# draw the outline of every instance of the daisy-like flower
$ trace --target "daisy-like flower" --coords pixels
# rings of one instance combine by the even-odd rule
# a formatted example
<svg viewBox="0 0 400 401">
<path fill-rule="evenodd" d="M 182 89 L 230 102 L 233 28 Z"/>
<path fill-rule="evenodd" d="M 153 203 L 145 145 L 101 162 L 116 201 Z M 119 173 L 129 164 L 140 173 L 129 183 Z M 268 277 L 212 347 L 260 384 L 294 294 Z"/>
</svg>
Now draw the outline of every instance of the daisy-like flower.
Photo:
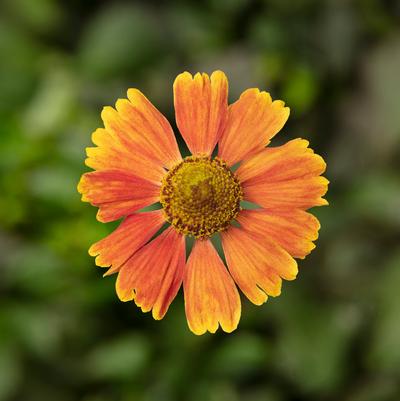
<svg viewBox="0 0 400 401">
<path fill-rule="evenodd" d="M 116 291 L 121 301 L 133 301 L 145 312 L 151 311 L 155 319 L 162 319 L 183 283 L 186 316 L 190 330 L 196 334 L 216 331 L 219 325 L 228 333 L 237 327 L 241 313 L 241 303 L 237 286 L 252 303 L 260 306 L 271 296 L 280 295 L 282 280 L 295 280 L 298 270 L 295 258 L 304 258 L 314 248 L 320 226 L 319 221 L 305 210 L 328 203 L 323 197 L 327 190 L 328 180 L 320 176 L 326 169 L 325 161 L 310 149 L 306 140 L 296 139 L 277 147 L 266 147 L 288 119 L 289 110 L 280 99 L 273 101 L 268 93 L 254 89 L 245 90 L 236 102 L 228 106 L 228 83 L 224 72 L 216 71 L 212 75 L 181 73 L 175 80 L 173 90 L 177 126 L 193 156 L 182 158 L 172 129 L 168 121 L 138 89 L 128 89 L 127 99 L 118 99 L 115 108 L 105 106 L 101 115 L 105 126 L 93 132 L 92 139 L 96 146 L 87 148 L 86 165 L 96 170 L 83 175 L 78 186 L 83 200 L 99 208 L 97 219 L 104 223 L 124 218 L 119 227 L 110 235 L 91 246 L 89 254 L 96 257 L 96 265 L 109 268 L 105 275 L 117 273 Z M 220 232 L 226 265 L 219 256 L 209 238 Z M 196 238 L 190 255 L 186 258 L 185 236 Z M 257 204 L 259 209 L 243 210 L 240 203 L 244 200 Z M 142 211 L 144 207 L 161 202 L 160 210 Z M 211 157 L 218 143 L 218 156 Z M 158 235 L 165 223 L 167 228 Z"/>
</svg>

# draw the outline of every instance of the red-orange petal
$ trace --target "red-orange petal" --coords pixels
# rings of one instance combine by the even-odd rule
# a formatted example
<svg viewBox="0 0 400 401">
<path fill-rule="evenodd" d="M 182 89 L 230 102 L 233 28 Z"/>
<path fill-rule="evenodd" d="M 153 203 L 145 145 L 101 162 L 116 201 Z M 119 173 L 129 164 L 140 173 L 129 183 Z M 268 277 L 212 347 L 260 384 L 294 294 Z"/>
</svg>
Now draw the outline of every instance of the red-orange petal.
<svg viewBox="0 0 400 401">
<path fill-rule="evenodd" d="M 178 233 L 174 228 L 170 227 L 149 243 L 141 248 L 122 266 L 118 274 L 116 285 L 117 296 L 123 301 L 127 301 L 134 300 L 137 306 L 141 308 L 143 312 L 148 312 L 152 310 L 153 318 L 158 320 L 163 318 L 182 283 L 185 261 L 185 244 L 184 237 Z"/>
<path fill-rule="evenodd" d="M 183 284 L 184 286 L 185 308 L 188 324 L 191 331 L 199 336 L 207 331 L 214 333 L 218 328 L 218 324 L 226 332 L 231 332 L 236 329 L 240 318 L 241 310 L 240 298 L 236 287 L 231 277 L 213 246 L 209 240 L 197 240 L 194 245 L 186 266 Z"/>
<path fill-rule="evenodd" d="M 325 171 L 326 165 L 323 159 L 308 147 L 308 141 L 301 139 L 296 139 L 278 147 L 268 147 L 242 163 L 236 173 L 242 185 L 245 200 L 253 202 L 265 208 L 290 208 L 307 209 L 311 207 L 329 204 L 323 197 L 327 191 L 329 181 L 320 175 Z"/>
<path fill-rule="evenodd" d="M 298 258 L 303 258 L 311 252 L 315 247 L 314 242 L 318 237 L 318 231 L 320 227 L 318 219 L 311 214 L 302 210 L 292 209 L 258 209 L 254 210 L 244 210 L 239 213 L 237 219 L 241 226 L 246 230 L 257 234 L 263 237 L 271 238 L 292 256 Z"/>
<path fill-rule="evenodd" d="M 218 145 L 219 153 L 219 157 L 226 161 L 229 165 L 233 165 L 238 162 L 262 150 L 270 141 L 272 137 L 282 129 L 289 116 L 289 108 L 284 106 L 284 102 L 279 100 L 272 101 L 270 94 L 266 92 L 261 92 L 256 88 L 245 90 L 238 100 L 229 107 L 228 120 L 226 127 L 222 135 Z"/>
<path fill-rule="evenodd" d="M 298 271 L 296 262 L 286 251 L 270 238 L 264 237 L 249 233 L 241 228 L 231 227 L 228 230 L 222 233 L 222 243 L 229 270 L 233 278 L 239 287 L 249 300 L 255 304 L 260 305 L 267 301 L 268 295 L 275 296 L 280 295 L 281 289 L 282 279 L 291 280 L 295 279 Z"/>
<path fill-rule="evenodd" d="M 116 230 L 106 237 L 92 245 L 89 250 L 89 254 L 96 257 L 95 261 L 97 266 L 106 267 L 112 266 L 105 275 L 108 275 L 117 272 L 123 264 L 161 228 L 165 221 L 163 214 L 161 210 L 133 214 L 126 217 Z"/>
<path fill-rule="evenodd" d="M 82 195 L 82 201 L 89 202 L 94 206 L 100 207 L 97 215 L 98 221 L 107 222 L 115 220 L 132 213 L 159 200 L 159 196 L 160 186 L 137 176 L 127 171 L 117 170 L 102 170 L 86 173 L 82 176 L 78 186 L 78 190 Z"/>
<path fill-rule="evenodd" d="M 178 75 L 174 83 L 174 100 L 176 119 L 177 125 L 188 147 L 192 154 L 203 154 L 210 155 L 215 147 L 226 124 L 228 109 L 228 82 L 224 73 L 220 71 L 215 71 L 210 75 L 197 73 L 193 78 L 190 73 L 186 72 Z"/>
</svg>

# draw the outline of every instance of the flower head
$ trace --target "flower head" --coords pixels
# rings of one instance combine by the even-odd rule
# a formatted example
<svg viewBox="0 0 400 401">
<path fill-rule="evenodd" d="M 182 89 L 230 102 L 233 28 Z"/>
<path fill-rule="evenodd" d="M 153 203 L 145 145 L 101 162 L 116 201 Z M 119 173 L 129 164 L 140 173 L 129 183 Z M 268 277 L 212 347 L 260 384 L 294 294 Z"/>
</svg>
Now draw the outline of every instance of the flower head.
<svg viewBox="0 0 400 401">
<path fill-rule="evenodd" d="M 181 73 L 174 82 L 174 101 L 177 126 L 193 156 L 182 158 L 172 129 L 167 120 L 139 90 L 128 89 L 128 99 L 117 100 L 116 108 L 104 107 L 102 114 L 104 127 L 96 130 L 91 138 L 97 147 L 87 148 L 86 164 L 95 170 L 84 174 L 78 186 L 82 199 L 99 208 L 97 219 L 103 223 L 123 218 L 119 227 L 110 235 L 91 246 L 89 254 L 96 257 L 96 264 L 108 268 L 106 275 L 117 273 L 116 290 L 121 301 L 133 301 L 145 312 L 151 311 L 154 319 L 162 319 L 183 283 L 186 315 L 189 327 L 194 333 L 215 332 L 219 326 L 228 333 L 237 327 L 242 312 L 238 288 L 256 305 L 264 303 L 268 297 L 280 295 L 282 280 L 295 280 L 298 270 L 295 258 L 304 258 L 314 248 L 320 226 L 318 220 L 306 209 L 327 204 L 323 197 L 327 190 L 328 180 L 321 176 L 326 167 L 325 162 L 309 148 L 306 140 L 296 139 L 278 147 L 266 147 L 288 118 L 289 110 L 282 101 L 273 101 L 268 93 L 253 89 L 246 90 L 234 104 L 228 106 L 228 83 L 225 74 L 217 70 L 213 75 Z M 220 232 L 227 267 L 209 239 Z M 186 261 L 185 236 L 195 237 L 193 248 Z M 240 207 L 243 200 L 257 204 L 260 208 L 249 210 Z M 142 208 L 160 202 L 161 209 L 146 212 Z M 211 156 L 218 143 L 218 156 Z M 235 172 L 231 168 L 240 165 Z M 156 235 L 166 225 L 164 231 Z"/>
</svg>

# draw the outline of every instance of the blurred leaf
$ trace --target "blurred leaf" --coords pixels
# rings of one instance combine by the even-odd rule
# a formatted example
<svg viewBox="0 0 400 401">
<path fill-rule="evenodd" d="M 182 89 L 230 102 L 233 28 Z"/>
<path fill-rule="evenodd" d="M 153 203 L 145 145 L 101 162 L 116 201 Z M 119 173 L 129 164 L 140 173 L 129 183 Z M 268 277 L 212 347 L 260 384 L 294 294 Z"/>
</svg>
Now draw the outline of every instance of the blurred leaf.
<svg viewBox="0 0 400 401">
<path fill-rule="evenodd" d="M 21 379 L 21 368 L 18 354 L 13 347 L 12 348 L 8 342 L 1 342 L 0 347 L 0 401 L 5 401 L 9 400 L 16 391 Z"/>
<path fill-rule="evenodd" d="M 283 88 L 282 99 L 285 99 L 285 102 L 291 109 L 293 117 L 298 117 L 309 110 L 313 104 L 318 93 L 318 82 L 315 71 L 312 70 L 304 66 L 299 66 L 290 72 Z"/>
<path fill-rule="evenodd" d="M 321 4 L 322 14 L 318 21 L 318 33 L 315 38 L 318 42 L 320 46 L 321 57 L 320 58 L 321 62 L 325 63 L 336 73 L 342 74 L 348 69 L 351 64 L 352 58 L 356 56 L 355 49 L 359 41 L 360 27 L 359 15 L 353 9 L 351 2 L 327 1 Z"/>
<path fill-rule="evenodd" d="M 3 77 L 0 81 L 0 110 L 1 114 L 6 113 L 11 110 L 24 104 L 34 84 L 34 81 L 38 71 L 38 61 L 41 55 L 39 47 L 29 34 L 19 29 L 1 16 L 0 17 L 0 52 L 3 56 L 0 65 L 0 76 Z"/>
<path fill-rule="evenodd" d="M 391 159 L 398 159 L 400 148 L 400 113 L 398 113 L 398 94 L 400 90 L 400 81 L 397 74 L 400 69 L 400 37 L 397 33 L 389 39 L 371 48 L 365 56 L 365 61 L 361 64 L 360 79 L 360 84 L 358 88 L 350 92 L 341 106 L 342 119 L 334 146 L 329 155 L 328 162 L 331 172 L 344 180 L 348 180 L 356 174 L 363 176 L 366 171 L 376 174 L 380 168 L 384 169 Z M 349 174 L 350 169 L 353 173 Z"/>
<path fill-rule="evenodd" d="M 239 12 L 245 6 L 249 4 L 251 0 L 208 0 L 212 8 L 218 11 L 223 12 L 227 15 L 231 14 L 235 12 Z"/>
<path fill-rule="evenodd" d="M 368 356 L 370 369 L 374 371 L 378 370 L 386 372 L 390 372 L 397 373 L 400 368 L 400 349 L 399 345 L 400 331 L 400 321 L 399 317 L 400 305 L 400 293 L 398 290 L 398 285 L 400 281 L 400 253 L 398 250 L 386 265 L 382 266 L 380 273 L 382 278 L 377 283 L 378 296 L 375 314 L 377 321 L 373 335 L 373 342 Z"/>
<path fill-rule="evenodd" d="M 57 27 L 60 22 L 61 12 L 59 5 L 56 0 L 37 0 L 33 2 L 29 0 L 3 0 L 3 5 L 6 10 L 9 13 L 26 25 L 35 30 L 42 32 L 47 32 L 52 30 Z"/>
<path fill-rule="evenodd" d="M 261 49 L 267 54 L 271 53 L 284 53 L 285 48 L 288 46 L 288 33 L 280 22 L 276 19 L 266 14 L 260 14 L 262 15 L 257 15 L 251 27 L 251 35 L 252 43 Z"/>
<path fill-rule="evenodd" d="M 250 388 L 241 398 L 241 400 L 246 401 L 281 401 L 285 399 L 276 389 L 270 387 L 266 387 L 264 388 L 257 388 L 259 389 Z"/>
<path fill-rule="evenodd" d="M 281 372 L 306 393 L 326 394 L 338 387 L 346 376 L 346 366 L 344 362 L 347 354 L 348 340 L 353 333 L 357 326 L 352 313 L 342 307 L 319 304 L 308 301 L 292 290 L 285 292 L 276 303 L 270 305 L 283 316 L 279 333 L 276 351 L 276 363 Z"/>
<path fill-rule="evenodd" d="M 34 97 L 28 106 L 24 118 L 25 129 L 29 137 L 39 137 L 49 135 L 57 135 L 69 119 L 77 104 L 77 82 L 70 72 L 56 67 L 52 64 L 52 69 L 44 75 L 43 80 Z"/>
<path fill-rule="evenodd" d="M 0 247 L 1 251 L 6 254 L 3 264 L 3 280 L 10 286 L 22 289 L 26 294 L 33 293 L 42 296 L 53 294 L 61 289 L 65 282 L 65 278 L 62 278 L 64 262 L 57 257 L 53 252 L 37 243 L 31 243 L 25 244 L 13 241 L 10 241 L 7 245 L 7 253 L 5 248 Z"/>
<path fill-rule="evenodd" d="M 400 223 L 400 216 L 398 212 L 400 205 L 400 180 L 398 176 L 388 172 L 380 171 L 382 172 L 366 175 L 358 180 L 357 184 L 353 187 L 348 200 L 354 212 L 362 215 L 365 219 L 373 221 L 381 225 L 384 224 L 390 227 L 397 227 Z"/>
<path fill-rule="evenodd" d="M 74 172 L 67 166 L 62 165 L 50 166 L 42 165 L 42 166 L 31 171 L 29 177 L 29 190 L 33 196 L 41 200 L 49 200 L 55 203 L 70 205 L 72 201 L 77 201 L 79 198 L 76 188 L 78 181 L 77 177 Z"/>
<path fill-rule="evenodd" d="M 102 8 L 86 28 L 80 47 L 80 55 L 83 70 L 90 76 L 97 78 L 111 77 L 128 72 L 132 69 L 142 69 L 152 61 L 157 59 L 162 51 L 160 27 L 154 15 L 150 13 L 147 9 L 136 4 L 120 4 L 110 3 Z"/>
<path fill-rule="evenodd" d="M 393 401 L 398 399 L 400 394 L 398 386 L 396 379 L 392 379 L 388 377 L 377 377 L 375 376 L 370 379 L 358 384 L 356 389 L 351 392 L 350 396 L 345 401 Z"/>
<path fill-rule="evenodd" d="M 127 381 L 134 380 L 142 373 L 150 358 L 150 345 L 147 339 L 143 336 L 139 334 L 133 334 L 125 333 L 120 337 L 112 340 L 106 343 L 100 344 L 87 355 L 85 363 L 88 375 L 93 378 L 100 379 L 104 379 L 120 381 Z"/>
<path fill-rule="evenodd" d="M 213 382 L 197 382 L 191 391 L 192 395 L 191 401 L 201 401 L 205 400 L 216 401 L 239 401 L 239 396 L 237 392 L 234 388 L 232 384 L 228 382 L 219 382 L 215 381 Z"/>
<path fill-rule="evenodd" d="M 3 314 L 3 318 L 7 320 L 10 327 L 13 333 L 13 340 L 18 343 L 19 349 L 24 350 L 39 359 L 54 358 L 58 347 L 60 346 L 64 325 L 63 321 L 65 317 L 60 315 L 57 310 L 41 305 L 19 303 L 21 304 L 9 304 Z"/>
<path fill-rule="evenodd" d="M 185 53 L 189 60 L 198 62 L 208 55 L 218 56 L 217 50 L 222 48 L 226 38 L 225 31 L 226 21 L 215 14 L 205 12 L 204 7 L 191 7 L 187 5 L 177 3 L 174 7 L 169 8 L 168 12 L 169 24 L 173 41 L 172 40 L 173 47 L 177 46 L 179 50 Z"/>
<path fill-rule="evenodd" d="M 210 359 L 210 368 L 216 376 L 229 377 L 237 378 L 236 380 L 244 379 L 245 375 L 250 375 L 255 371 L 262 369 L 266 365 L 270 354 L 269 349 L 269 344 L 258 337 L 249 333 L 238 333 L 226 339 L 225 340 Z"/>
</svg>

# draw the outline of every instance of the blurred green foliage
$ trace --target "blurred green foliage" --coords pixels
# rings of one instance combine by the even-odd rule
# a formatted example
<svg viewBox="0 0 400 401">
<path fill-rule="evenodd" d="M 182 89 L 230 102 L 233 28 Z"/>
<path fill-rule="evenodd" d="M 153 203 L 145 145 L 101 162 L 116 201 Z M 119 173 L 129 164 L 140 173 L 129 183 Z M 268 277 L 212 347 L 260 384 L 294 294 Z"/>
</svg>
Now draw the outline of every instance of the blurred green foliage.
<svg viewBox="0 0 400 401">
<path fill-rule="evenodd" d="M 0 401 L 109 401 L 177 401 L 303 401 L 307 400 L 346 401 L 395 401 L 400 399 L 400 175 L 400 118 L 398 97 L 400 92 L 400 7 L 397 1 L 363 0 L 290 0 L 110 1 L 3 0 L 0 4 L 0 296 Z M 173 122 L 172 81 L 182 70 L 210 72 L 222 68 L 230 78 L 230 94 L 232 102 L 247 87 L 260 87 L 285 100 L 291 108 L 291 119 L 273 143 L 278 144 L 295 137 L 305 137 L 328 162 L 330 207 L 314 211 L 323 223 L 317 248 L 305 261 L 300 261 L 301 272 L 298 281 L 285 283 L 282 296 L 256 308 L 243 299 L 243 316 L 237 332 L 196 337 L 188 332 L 180 293 L 164 320 L 157 322 L 130 303 L 119 303 L 114 292 L 114 278 L 101 279 L 102 272 L 87 254 L 88 247 L 116 227 L 95 222 L 96 210 L 81 202 L 75 186 L 84 170 L 84 148 L 90 144 L 90 133 L 101 124 L 100 109 L 125 95 L 127 87 L 139 87 Z"/>
</svg>

